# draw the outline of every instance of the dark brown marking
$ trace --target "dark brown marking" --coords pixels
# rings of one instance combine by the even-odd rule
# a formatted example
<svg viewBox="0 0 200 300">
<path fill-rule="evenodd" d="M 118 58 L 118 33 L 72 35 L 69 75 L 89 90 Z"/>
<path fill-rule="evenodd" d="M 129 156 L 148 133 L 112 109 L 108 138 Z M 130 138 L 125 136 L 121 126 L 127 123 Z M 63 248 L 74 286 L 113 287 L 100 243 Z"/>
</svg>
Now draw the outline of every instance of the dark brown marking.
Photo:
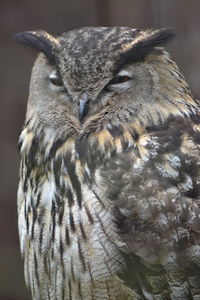
<svg viewBox="0 0 200 300">
<path fill-rule="evenodd" d="M 74 192 L 75 191 L 77 198 L 78 205 L 81 210 L 82 204 L 82 195 L 81 186 L 78 177 L 76 173 L 75 164 L 71 162 L 71 156 L 67 156 L 69 157 L 66 157 L 65 162 L 70 179 Z"/>
<path fill-rule="evenodd" d="M 92 215 L 87 205 L 85 204 L 84 206 L 88 219 L 91 224 L 94 224 L 94 220 Z"/>
<path fill-rule="evenodd" d="M 42 245 L 43 241 L 44 227 L 44 223 L 42 223 L 41 225 L 40 223 L 40 228 L 39 243 L 39 248 L 41 254 L 42 252 Z"/>
<path fill-rule="evenodd" d="M 19 140 L 18 145 L 18 151 L 20 152 L 22 144 L 23 144 L 23 142 Z"/>
<path fill-rule="evenodd" d="M 37 198 L 36 207 L 38 207 L 40 203 L 41 196 L 41 192 L 40 191 L 37 195 Z"/>
<path fill-rule="evenodd" d="M 63 256 L 64 248 L 63 247 L 63 243 L 61 239 L 60 240 L 60 253 L 61 263 L 63 271 L 63 278 L 65 279 L 64 265 Z"/>
<path fill-rule="evenodd" d="M 26 128 L 30 123 L 33 118 L 32 117 L 26 121 L 24 125 L 24 128 Z"/>
<path fill-rule="evenodd" d="M 107 127 L 107 129 L 112 136 L 115 137 L 121 136 L 123 133 L 123 129 L 121 125 L 115 126 L 117 125 L 111 124 L 111 126 Z"/>
<path fill-rule="evenodd" d="M 79 279 L 78 284 L 78 291 L 80 299 L 83 300 L 82 293 L 81 281 Z"/>
<path fill-rule="evenodd" d="M 83 252 L 81 247 L 81 243 L 79 239 L 78 241 L 78 247 L 79 257 L 82 264 L 83 269 L 84 273 L 86 270 L 86 266 Z"/>
<path fill-rule="evenodd" d="M 70 211 L 69 214 L 69 219 L 70 227 L 73 232 L 76 230 L 75 226 L 74 219 L 72 211 Z"/>
<path fill-rule="evenodd" d="M 71 272 L 72 280 L 75 281 L 75 277 L 73 263 L 73 259 L 71 256 L 70 269 L 71 267 Z"/>
<path fill-rule="evenodd" d="M 59 216 L 58 220 L 60 227 L 62 224 L 64 212 L 64 202 L 61 202 L 58 208 L 59 210 Z"/>
<path fill-rule="evenodd" d="M 36 279 L 39 285 L 40 280 L 39 282 L 39 279 L 38 268 L 38 264 L 36 255 L 34 252 L 34 261 L 35 271 Z"/>
<path fill-rule="evenodd" d="M 82 238 L 85 240 L 87 240 L 86 234 L 82 223 L 80 220 L 79 224 L 81 232 Z"/>
<path fill-rule="evenodd" d="M 137 141 L 139 137 L 139 136 L 138 132 L 134 129 L 130 127 L 129 129 L 128 127 L 128 130 L 132 137 L 134 141 Z"/>
<path fill-rule="evenodd" d="M 41 224 L 43 220 L 45 213 L 45 209 L 43 206 L 38 209 L 38 214 L 37 219 L 39 224 Z"/>
<path fill-rule="evenodd" d="M 54 248 L 51 248 L 51 259 L 54 260 Z"/>
<path fill-rule="evenodd" d="M 26 217 L 26 222 L 27 232 L 29 232 L 29 219 L 30 207 L 28 207 L 28 213 Z"/>
<path fill-rule="evenodd" d="M 38 150 L 38 143 L 40 142 L 40 138 L 43 138 L 39 136 L 40 137 L 34 136 L 27 158 L 26 162 L 27 168 L 27 173 L 28 177 L 26 178 L 30 178 L 30 174 L 32 170 L 36 164 L 36 154 Z"/>
<path fill-rule="evenodd" d="M 191 119 L 194 123 L 195 124 L 199 125 L 200 123 L 200 113 L 196 113 L 196 114 L 191 115 Z"/>
<path fill-rule="evenodd" d="M 65 287 L 63 282 L 62 287 L 62 300 L 65 300 Z M 63 272 L 64 272 L 64 271 L 63 270 Z M 64 275 L 64 274 L 63 273 L 63 275 Z"/>
<path fill-rule="evenodd" d="M 69 300 L 72 300 L 72 292 L 71 281 L 69 277 L 68 281 L 68 285 L 69 295 Z"/>
<path fill-rule="evenodd" d="M 56 202 L 52 201 L 51 213 L 52 223 L 52 238 L 51 238 L 54 243 L 55 238 L 55 234 L 56 220 L 55 221 L 56 215 L 56 210 L 55 203 Z"/>
<path fill-rule="evenodd" d="M 88 140 L 83 138 L 82 139 L 80 138 L 76 140 L 75 147 L 76 151 L 78 154 L 78 156 L 80 160 L 84 160 L 88 152 L 89 148 Z"/>
<path fill-rule="evenodd" d="M 33 205 L 32 207 L 32 221 L 31 236 L 31 240 L 35 239 L 34 238 L 34 231 L 35 225 L 37 218 L 37 211 L 35 207 Z"/>
<path fill-rule="evenodd" d="M 70 238 L 68 229 L 66 226 L 65 231 L 65 240 L 67 245 L 69 246 L 70 244 Z"/>
<path fill-rule="evenodd" d="M 53 170 L 55 181 L 56 186 L 63 192 L 63 190 L 61 186 L 60 185 L 61 168 L 62 160 L 61 158 L 57 158 L 56 160 L 54 157 L 53 162 Z"/>
<path fill-rule="evenodd" d="M 49 152 L 49 154 L 47 158 L 47 160 L 49 160 L 53 158 L 54 156 L 55 158 L 55 154 L 57 150 L 61 147 L 66 140 L 66 136 L 65 139 L 60 139 L 58 138 L 53 144 Z"/>
<path fill-rule="evenodd" d="M 48 260 L 47 256 L 42 257 L 45 259 L 43 260 L 44 266 L 44 270 L 48 277 L 49 277 L 48 266 L 47 258 Z"/>
<path fill-rule="evenodd" d="M 72 207 L 74 204 L 74 200 L 73 195 L 70 188 L 67 188 L 66 192 L 67 200 L 68 198 L 68 203 L 69 207 Z"/>
<path fill-rule="evenodd" d="M 24 217 L 26 220 L 27 216 L 27 200 L 25 199 L 24 212 Z"/>
</svg>

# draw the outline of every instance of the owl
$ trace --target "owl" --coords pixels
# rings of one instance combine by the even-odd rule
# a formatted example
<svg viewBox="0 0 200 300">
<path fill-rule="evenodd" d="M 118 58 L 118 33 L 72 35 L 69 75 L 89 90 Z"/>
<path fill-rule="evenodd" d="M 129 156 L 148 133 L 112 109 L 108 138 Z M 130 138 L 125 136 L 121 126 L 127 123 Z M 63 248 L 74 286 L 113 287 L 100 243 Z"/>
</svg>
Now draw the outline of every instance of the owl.
<svg viewBox="0 0 200 300">
<path fill-rule="evenodd" d="M 198 103 L 193 98 L 188 85 L 176 64 L 170 57 L 164 46 L 175 35 L 171 29 L 146 30 L 123 27 L 86 27 L 64 33 L 60 36 L 54 36 L 44 31 L 32 31 L 15 34 L 17 41 L 36 50 L 39 54 L 33 68 L 25 123 L 19 139 L 19 147 L 21 156 L 20 177 L 18 192 L 18 218 L 21 253 L 24 261 L 25 279 L 34 300 L 108 300 L 128 300 L 134 299 L 161 300 L 200 299 L 200 114 Z"/>
</svg>

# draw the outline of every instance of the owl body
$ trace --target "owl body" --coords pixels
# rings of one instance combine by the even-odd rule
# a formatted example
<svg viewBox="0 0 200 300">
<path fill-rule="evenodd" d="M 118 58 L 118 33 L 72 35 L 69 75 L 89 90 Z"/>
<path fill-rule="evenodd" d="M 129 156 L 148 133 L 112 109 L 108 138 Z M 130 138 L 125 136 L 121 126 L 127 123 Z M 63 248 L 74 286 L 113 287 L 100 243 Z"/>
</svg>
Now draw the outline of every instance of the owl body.
<svg viewBox="0 0 200 300">
<path fill-rule="evenodd" d="M 162 46 L 172 35 L 170 30 L 145 31 L 119 27 L 109 28 L 84 28 L 66 33 L 58 38 L 41 31 L 17 34 L 17 40 L 42 52 L 37 59 L 33 70 L 26 119 L 19 141 L 21 155 L 20 178 L 18 197 L 19 230 L 21 251 L 24 260 L 26 284 L 30 287 L 33 299 L 189 299 L 198 299 L 200 295 L 200 280 L 199 194 L 200 115 L 197 103 L 193 100 L 188 86 L 183 76 Z"/>
<path fill-rule="evenodd" d="M 44 139 L 40 139 L 41 147 L 41 152 L 46 153 L 47 162 L 40 161 L 41 153 L 34 153 L 34 157 L 38 160 L 30 170 L 25 161 L 21 161 L 21 172 L 22 176 L 18 191 L 19 223 L 19 232 L 21 240 L 21 248 L 25 263 L 25 276 L 27 285 L 31 287 L 33 299 L 80 299 L 107 299 L 108 295 L 112 299 L 132 299 L 135 293 L 123 284 L 122 280 L 115 275 L 120 270 L 125 267 L 120 251 L 125 245 L 118 235 L 112 219 L 112 212 L 108 209 L 109 205 L 99 198 L 100 191 L 86 182 L 83 167 L 76 155 L 74 150 L 75 140 L 70 141 L 66 140 L 53 151 L 57 153 L 53 160 L 49 159 L 52 155 L 51 151 L 58 136 L 48 130 L 43 131 Z M 25 128 L 20 137 L 21 142 L 30 150 L 33 145 L 35 136 L 28 136 Z M 31 238 L 27 242 L 27 234 Z M 26 201 L 23 197 L 26 192 Z M 48 273 L 48 278 L 44 279 Z"/>
</svg>

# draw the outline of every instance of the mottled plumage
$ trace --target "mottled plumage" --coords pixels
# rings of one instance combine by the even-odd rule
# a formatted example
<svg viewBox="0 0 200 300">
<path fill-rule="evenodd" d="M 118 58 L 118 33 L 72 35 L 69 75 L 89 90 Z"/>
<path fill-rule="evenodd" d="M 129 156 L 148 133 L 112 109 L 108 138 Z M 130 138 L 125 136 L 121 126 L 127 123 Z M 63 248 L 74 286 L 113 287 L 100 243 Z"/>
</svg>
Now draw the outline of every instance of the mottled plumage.
<svg viewBox="0 0 200 300">
<path fill-rule="evenodd" d="M 18 195 L 19 230 L 21 250 L 24 261 L 26 285 L 30 288 L 33 299 L 68 300 L 85 299 L 89 300 L 110 299 L 154 299 L 158 300 L 177 299 L 200 299 L 200 131 L 200 114 L 199 109 L 182 74 L 162 46 L 173 36 L 172 30 L 166 29 L 145 31 L 119 27 L 108 28 L 99 27 L 95 28 L 83 28 L 65 33 L 59 37 L 54 37 L 44 31 L 26 32 L 15 35 L 18 41 L 36 49 L 40 52 L 33 69 L 25 124 L 19 139 L 21 157 L 20 176 Z"/>
</svg>

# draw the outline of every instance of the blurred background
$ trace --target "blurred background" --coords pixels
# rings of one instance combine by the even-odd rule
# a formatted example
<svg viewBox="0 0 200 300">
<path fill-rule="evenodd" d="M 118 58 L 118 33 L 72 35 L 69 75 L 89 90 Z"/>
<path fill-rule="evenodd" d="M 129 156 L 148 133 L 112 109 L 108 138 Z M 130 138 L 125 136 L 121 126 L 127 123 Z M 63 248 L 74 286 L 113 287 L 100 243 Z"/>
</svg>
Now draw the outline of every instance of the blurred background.
<svg viewBox="0 0 200 300">
<path fill-rule="evenodd" d="M 188 81 L 195 97 L 200 95 L 200 19 L 200 1 L 192 0 L 87 0 L 0 0 L 0 7 L 0 177 L 0 293 L 0 300 L 31 300 L 25 288 L 23 276 L 23 266 L 20 258 L 17 229 L 16 196 L 18 177 L 19 156 L 17 150 L 17 138 L 23 124 L 25 112 L 31 68 L 35 57 L 34 53 L 16 44 L 11 38 L 13 33 L 26 30 L 43 29 L 56 34 L 75 28 L 85 26 L 109 26 L 116 25 L 144 28 L 155 27 L 172 27 L 177 31 L 177 36 L 168 48 L 172 56 L 180 67 Z"/>
</svg>

